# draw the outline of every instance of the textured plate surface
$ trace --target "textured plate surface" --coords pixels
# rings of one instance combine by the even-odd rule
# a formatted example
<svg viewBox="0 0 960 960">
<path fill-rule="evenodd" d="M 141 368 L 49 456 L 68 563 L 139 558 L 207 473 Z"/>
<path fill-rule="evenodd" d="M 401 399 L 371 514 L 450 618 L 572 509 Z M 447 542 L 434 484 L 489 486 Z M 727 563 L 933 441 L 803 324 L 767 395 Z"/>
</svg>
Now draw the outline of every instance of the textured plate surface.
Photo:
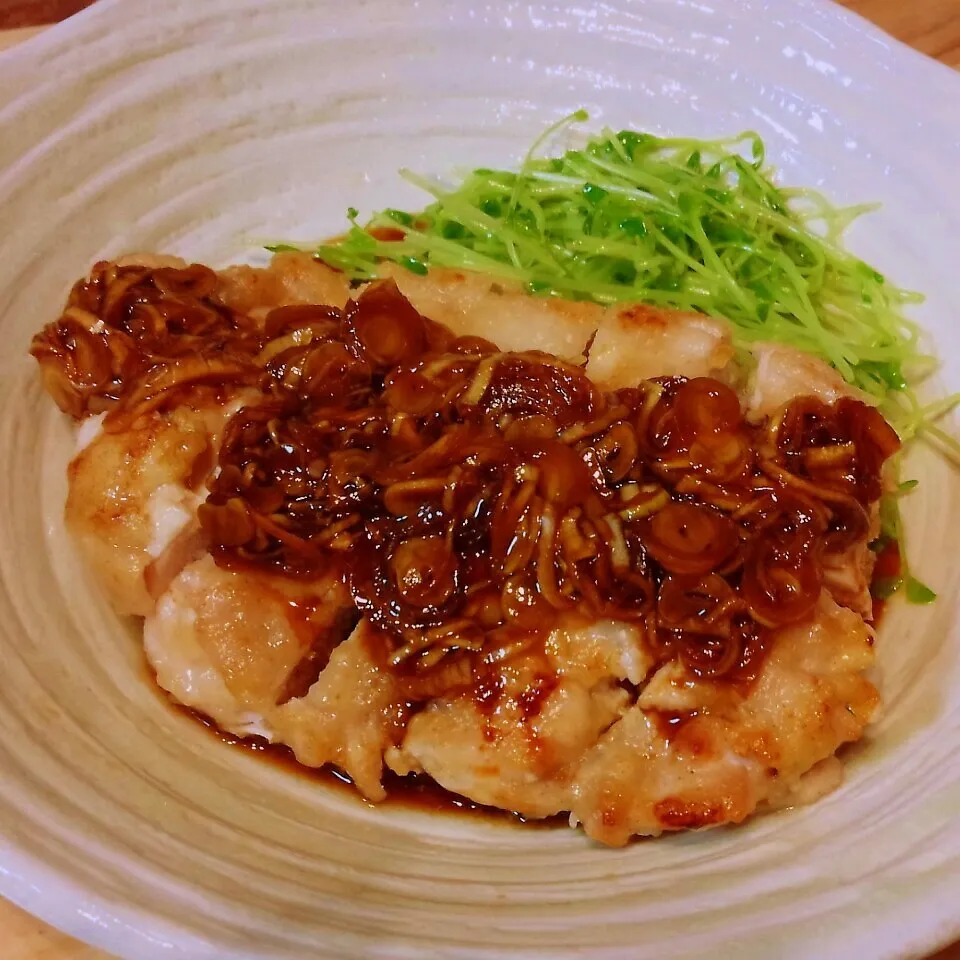
<svg viewBox="0 0 960 960">
<path fill-rule="evenodd" d="M 400 165 L 438 174 L 463 164 L 512 163 L 546 122 L 583 105 L 596 123 L 704 135 L 759 129 L 787 181 L 822 186 L 840 202 L 881 199 L 885 209 L 857 227 L 850 243 L 900 282 L 928 293 L 918 314 L 945 358 L 944 382 L 960 386 L 958 251 L 960 202 L 954 179 L 960 148 L 960 79 L 900 47 L 840 9 L 812 0 L 608 0 L 602 4 L 257 0 L 107 1 L 0 59 L 0 329 L 4 340 L 0 449 L 0 892 L 68 931 L 127 958 L 526 958 L 619 957 L 878 958 L 912 956 L 960 933 L 960 569 L 954 560 L 960 529 L 959 485 L 942 463 L 917 451 L 908 472 L 924 481 L 907 506 L 912 554 L 942 598 L 932 608 L 891 609 L 878 641 L 887 712 L 866 745 L 850 752 L 847 785 L 814 807 L 757 820 L 744 828 L 640 843 L 618 851 L 596 849 L 580 835 L 370 808 L 229 750 L 162 704 L 146 680 L 135 627 L 111 616 L 62 531 L 61 514 L 70 437 L 23 356 L 30 334 L 55 314 L 71 281 L 99 257 L 136 249 L 162 249 L 220 264 L 244 258 L 266 237 L 316 238 L 340 229 L 345 206 L 418 203 L 394 174 Z"/>
</svg>

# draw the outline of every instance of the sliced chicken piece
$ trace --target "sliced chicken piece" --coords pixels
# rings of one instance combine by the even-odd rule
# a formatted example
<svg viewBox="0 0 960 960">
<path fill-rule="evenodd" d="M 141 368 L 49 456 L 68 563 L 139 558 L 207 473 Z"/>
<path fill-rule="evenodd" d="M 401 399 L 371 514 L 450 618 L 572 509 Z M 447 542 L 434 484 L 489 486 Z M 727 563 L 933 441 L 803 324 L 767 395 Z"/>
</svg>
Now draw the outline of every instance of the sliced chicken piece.
<svg viewBox="0 0 960 960">
<path fill-rule="evenodd" d="M 582 683 L 589 688 L 609 681 L 626 681 L 638 687 L 645 681 L 655 662 L 642 639 L 640 631 L 635 625 L 616 620 L 601 620 L 590 623 L 571 623 L 563 625 L 552 631 L 545 644 L 546 653 L 560 676 Z"/>
<path fill-rule="evenodd" d="M 402 686 L 385 666 L 388 640 L 357 617 L 345 586 L 333 577 L 309 582 L 221 568 L 202 550 L 195 513 L 204 493 L 197 479 L 213 461 L 224 422 L 239 404 L 193 402 L 169 414 L 151 413 L 121 434 L 104 433 L 93 418 L 82 424 L 70 475 L 67 521 L 119 611 L 146 615 L 145 646 L 161 687 L 239 736 L 255 733 L 289 745 L 306 766 L 333 764 L 350 775 L 368 800 L 383 799 L 383 761 L 397 773 L 425 772 L 445 788 L 482 803 L 538 818 L 569 810 L 593 838 L 620 845 L 632 835 L 739 822 L 761 806 L 781 806 L 813 799 L 839 783 L 838 745 L 859 738 L 878 707 L 878 695 L 863 673 L 873 662 L 870 631 L 856 613 L 869 603 L 870 553 L 861 545 L 826 560 L 825 590 L 811 622 L 779 631 L 757 681 L 746 695 L 730 684 L 701 681 L 674 661 L 657 669 L 637 627 L 616 621 L 570 622 L 554 631 L 536 652 L 517 655 L 471 685 L 432 700 L 411 717 Z M 610 307 L 531 297 L 516 286 L 468 272 L 433 268 L 425 278 L 385 263 L 380 273 L 393 278 L 418 310 L 462 335 L 483 336 L 506 350 L 542 350 L 581 363 L 590 344 L 586 372 L 605 389 L 631 386 L 649 377 L 727 375 L 733 368 L 729 327 L 722 321 L 635 304 Z M 257 317 L 282 304 L 322 303 L 340 307 L 354 294 L 345 276 L 303 253 L 283 253 L 265 270 L 237 266 L 221 274 L 220 297 L 229 306 Z M 828 365 L 788 348 L 761 344 L 746 402 L 753 417 L 761 419 L 801 393 L 831 401 L 855 394 Z"/>
<path fill-rule="evenodd" d="M 301 763 L 310 766 L 333 764 L 350 776 L 361 793 L 372 801 L 382 800 L 386 794 L 381 782 L 384 753 L 399 741 L 406 718 L 406 708 L 391 673 L 382 667 L 386 654 L 383 635 L 361 620 L 347 640 L 335 648 L 328 663 L 305 695 L 281 705 L 272 718 L 276 738 L 290 746 Z"/>
<path fill-rule="evenodd" d="M 747 418 L 756 422 L 773 415 L 785 404 L 799 396 L 814 396 L 828 404 L 834 403 L 844 396 L 871 402 L 862 393 L 846 382 L 838 372 L 822 359 L 792 347 L 775 343 L 758 343 L 753 345 L 752 352 L 757 362 L 744 399 Z"/>
<path fill-rule="evenodd" d="M 628 706 L 630 695 L 618 681 L 642 682 L 653 662 L 641 643 L 639 631 L 631 625 L 612 621 L 570 623 L 555 630 L 546 641 L 544 655 L 526 655 L 508 662 L 496 674 L 484 678 L 477 688 L 435 700 L 412 718 L 401 749 L 387 757 L 395 772 L 425 772 L 446 788 L 476 801 L 532 817 L 545 817 L 570 808 L 572 781 L 583 755 Z"/>
<path fill-rule="evenodd" d="M 379 268 L 380 277 L 394 279 L 400 289 L 418 311 L 438 323 L 446 324 L 455 334 L 483 337 L 496 343 L 503 350 L 541 350 L 578 363 L 583 361 L 585 350 L 605 311 L 600 305 L 531 296 L 517 286 L 480 273 L 433 267 L 425 277 L 386 261 Z M 327 304 L 342 308 L 350 297 L 356 295 L 346 276 L 304 252 L 276 253 L 268 268 L 232 267 L 220 273 L 220 299 L 233 309 L 256 316 L 278 306 L 294 304 Z"/>
<path fill-rule="evenodd" d="M 811 804 L 840 787 L 844 779 L 844 769 L 843 764 L 838 757 L 832 755 L 820 761 L 794 781 L 786 781 L 779 778 L 769 784 L 769 790 L 763 805 L 769 809 L 780 809 Z"/>
<path fill-rule="evenodd" d="M 587 345 L 602 320 L 605 310 L 596 304 L 529 295 L 517 285 L 480 273 L 435 267 L 422 277 L 394 264 L 385 262 L 380 267 L 380 275 L 394 279 L 401 291 L 420 313 L 446 326 L 456 334 L 482 337 L 496 344 L 504 351 L 543 351 L 575 363 L 583 362 Z"/>
<path fill-rule="evenodd" d="M 674 732 L 665 728 L 655 712 L 634 707 L 607 734 L 581 765 L 574 789 L 573 817 L 581 821 L 588 836 L 612 846 L 624 845 L 632 835 L 657 835 L 666 830 L 690 829 L 743 821 L 756 807 L 764 795 L 764 764 L 738 755 L 729 744 L 735 729 L 728 723 L 709 717 L 695 717 Z"/>
<path fill-rule="evenodd" d="M 64 521 L 104 589 L 114 609 L 120 614 L 145 616 L 176 573 L 201 550 L 196 513 L 204 495 L 198 484 L 214 460 L 225 421 L 251 396 L 243 393 L 226 403 L 200 391 L 170 413 L 155 412 L 140 418 L 133 426 L 118 433 L 102 431 L 102 417 L 82 422 L 78 431 L 78 452 L 68 467 L 68 492 Z"/>
<path fill-rule="evenodd" d="M 696 377 L 721 375 L 734 356 L 729 325 L 723 321 L 699 314 L 667 310 L 643 304 L 625 304 L 606 309 L 590 348 L 586 371 L 589 377 L 605 389 L 611 390 L 635 386 L 645 379 L 672 376 Z"/>
<path fill-rule="evenodd" d="M 622 845 L 633 835 L 656 835 L 663 831 L 740 822 L 761 804 L 782 805 L 811 797 L 836 784 L 836 767 L 825 762 L 843 743 L 858 740 L 878 709 L 878 692 L 863 673 L 873 664 L 872 632 L 854 612 L 839 606 L 823 591 L 811 622 L 782 629 L 749 695 L 741 697 L 732 686 L 697 680 L 672 661 L 656 673 L 634 707 L 603 736 L 581 765 L 574 788 L 573 812 L 590 836 L 607 844 Z"/>
<path fill-rule="evenodd" d="M 291 251 L 275 254 L 267 268 L 257 268 L 244 265 L 227 268 L 219 273 L 218 296 L 225 305 L 236 311 L 258 318 L 276 307 L 301 304 L 321 304 L 342 308 L 351 296 L 350 282 L 346 275 L 317 260 L 310 253 Z"/>
<path fill-rule="evenodd" d="M 752 738 L 757 731 L 756 752 L 788 783 L 834 752 L 841 744 L 859 739 L 866 725 L 877 717 L 880 695 L 865 673 L 874 665 L 873 632 L 857 613 L 838 605 L 825 590 L 821 595 L 812 623 L 788 627 L 778 632 L 775 645 L 754 688 L 741 709 L 740 718 Z"/>
<path fill-rule="evenodd" d="M 574 363 L 582 363 L 593 337 L 588 374 L 608 389 L 634 385 L 644 378 L 674 375 L 697 376 L 715 373 L 728 365 L 733 354 L 727 325 L 711 318 L 636 304 L 605 308 L 597 304 L 529 295 L 520 285 L 476 272 L 437 267 L 420 276 L 387 260 L 379 266 L 380 277 L 393 279 L 418 311 L 459 335 L 484 337 L 506 351 L 542 350 Z M 304 252 L 276 253 L 268 268 L 232 267 L 220 273 L 220 297 L 230 308 L 256 316 L 280 305 L 318 303 L 342 307 L 355 292 L 346 276 Z"/>
<path fill-rule="evenodd" d="M 152 583 L 154 571 L 184 562 L 195 548 L 189 536 L 182 536 L 195 527 L 196 509 L 203 498 L 187 486 L 194 465 L 209 446 L 204 423 L 181 412 L 175 419 L 155 414 L 131 430 L 118 434 L 100 434 L 83 448 L 68 466 L 68 492 L 65 513 L 66 525 L 118 614 L 144 616 L 153 608 L 156 589 L 162 589 L 162 583 Z"/>
<path fill-rule="evenodd" d="M 479 689 L 433 700 L 410 720 L 401 750 L 388 758 L 395 772 L 424 772 L 449 790 L 481 803 L 539 819 L 570 808 L 570 786 L 582 756 L 621 712 L 628 693 L 609 683 L 590 688 L 579 682 L 560 678 L 541 658 L 523 657 L 505 664 L 495 676 L 485 679 Z"/>
<path fill-rule="evenodd" d="M 177 576 L 144 624 L 145 650 L 161 687 L 181 703 L 210 717 L 223 729 L 239 735 L 257 734 L 273 740 L 273 718 L 279 702 L 288 696 L 294 683 L 307 689 L 343 636 L 341 612 L 350 603 L 344 587 L 337 578 L 307 583 L 261 573 L 235 572 L 219 568 L 208 553 L 188 566 Z M 303 677 L 303 666 L 313 670 L 313 676 Z"/>
</svg>

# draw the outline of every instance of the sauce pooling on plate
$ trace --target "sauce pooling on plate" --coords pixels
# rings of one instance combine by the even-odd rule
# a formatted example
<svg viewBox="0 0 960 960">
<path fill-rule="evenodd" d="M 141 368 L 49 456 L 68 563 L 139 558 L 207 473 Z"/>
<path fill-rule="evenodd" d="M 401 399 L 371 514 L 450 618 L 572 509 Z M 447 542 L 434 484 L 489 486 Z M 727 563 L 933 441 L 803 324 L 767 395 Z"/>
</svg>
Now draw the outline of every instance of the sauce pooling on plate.
<svg viewBox="0 0 960 960">
<path fill-rule="evenodd" d="M 568 828 L 568 817 L 561 814 L 544 819 L 533 819 L 472 801 L 445 789 L 433 780 L 423 774 L 400 776 L 387 770 L 384 779 L 386 805 L 393 809 L 461 816 L 465 814 L 482 821 L 522 824 L 527 827 Z M 300 777 L 307 777 L 328 789 L 332 789 L 352 798 L 358 798 L 351 778 L 335 768 L 310 768 L 299 762 L 291 749 L 284 744 L 272 743 L 259 736 L 240 737 L 223 730 L 213 721 L 204 715 L 164 698 L 172 707 L 199 724 L 217 741 L 229 747 L 250 753 L 285 774 Z"/>
</svg>

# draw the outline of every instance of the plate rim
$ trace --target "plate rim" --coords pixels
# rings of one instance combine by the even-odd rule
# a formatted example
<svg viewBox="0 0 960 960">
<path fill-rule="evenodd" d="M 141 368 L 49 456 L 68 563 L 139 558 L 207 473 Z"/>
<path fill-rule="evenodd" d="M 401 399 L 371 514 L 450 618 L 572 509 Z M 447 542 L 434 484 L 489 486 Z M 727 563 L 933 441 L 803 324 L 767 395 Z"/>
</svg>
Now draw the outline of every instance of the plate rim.
<svg viewBox="0 0 960 960">
<path fill-rule="evenodd" d="M 131 931 L 139 934 L 137 960 L 160 960 L 180 956 L 194 960 L 206 957 L 254 958 L 260 954 L 232 951 L 227 954 L 211 943 L 201 944 L 182 927 L 166 924 L 148 911 L 84 893 L 82 887 L 46 865 L 45 861 L 20 849 L 14 841 L 0 832 L 0 895 L 23 910 L 84 943 L 120 956 L 129 955 Z M 846 46 L 856 42 L 867 52 L 870 44 L 880 44 L 904 69 L 903 83 L 923 88 L 928 96 L 935 85 L 936 102 L 927 102 L 925 110 L 941 112 L 948 123 L 960 120 L 960 73 L 898 40 L 856 12 L 827 0 L 781 0 L 777 7 L 791 6 L 799 16 L 819 16 L 847 31 Z M 95 30 L 101 21 L 106 27 L 110 17 L 122 10 L 147 7 L 149 3 L 132 0 L 100 0 L 61 22 L 40 29 L 37 33 L 0 52 L 0 77 L 22 75 L 32 66 L 72 44 L 83 40 L 86 30 Z M 913 951 L 932 952 L 960 937 L 960 916 L 936 926 L 927 936 L 907 935 L 899 942 L 891 942 L 889 956 L 905 956 Z M 769 9 L 767 0 L 727 0 L 732 7 Z M 0 129 L 7 99 L 0 95 Z M 187 946 L 174 942 L 187 936 L 193 939 Z M 628 0 L 639 7 L 652 0 Z M 388 7 L 400 0 L 378 0 Z M 136 12 L 119 15 L 136 18 Z M 960 124 L 956 135 L 960 144 Z"/>
</svg>

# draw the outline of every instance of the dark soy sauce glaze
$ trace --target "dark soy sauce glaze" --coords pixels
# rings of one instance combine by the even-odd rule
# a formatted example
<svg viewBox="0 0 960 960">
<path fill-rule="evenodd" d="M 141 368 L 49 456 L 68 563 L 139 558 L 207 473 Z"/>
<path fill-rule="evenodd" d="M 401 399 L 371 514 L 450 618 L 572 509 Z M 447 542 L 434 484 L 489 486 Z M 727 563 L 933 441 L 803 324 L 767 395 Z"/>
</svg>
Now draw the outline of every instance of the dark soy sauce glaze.
<svg viewBox="0 0 960 960">
<path fill-rule="evenodd" d="M 418 775 L 400 776 L 387 769 L 382 780 L 388 797 L 376 807 L 420 811 L 433 814 L 468 815 L 474 819 L 504 824 L 518 824 L 543 828 L 568 827 L 568 817 L 564 813 L 542 819 L 531 819 L 500 809 L 482 805 L 447 790 L 426 776 Z M 223 730 L 206 715 L 175 702 L 157 687 L 164 700 L 172 709 L 204 727 L 211 737 L 228 746 L 242 750 L 288 775 L 304 778 L 332 790 L 356 803 L 372 806 L 354 789 L 352 779 L 334 767 L 313 768 L 300 763 L 290 748 L 282 744 L 274 744 L 258 736 L 240 737 Z"/>
<path fill-rule="evenodd" d="M 67 311 L 34 338 L 31 349 L 59 406 L 76 418 L 105 411 L 104 430 L 123 430 L 144 414 L 195 401 L 198 391 L 258 393 L 228 421 L 199 518 L 212 555 L 221 567 L 280 574 L 300 583 L 308 650 L 279 701 L 303 695 L 350 624 L 361 616 L 383 636 L 382 668 L 394 674 L 402 701 L 419 705 L 444 694 L 473 691 L 481 708 L 495 708 L 500 657 L 537 653 L 547 632 L 571 616 L 623 620 L 642 630 L 658 662 L 677 659 L 695 676 L 748 689 L 762 665 L 773 631 L 811 615 L 823 584 L 823 556 L 842 552 L 869 533 L 868 507 L 882 493 L 881 467 L 900 442 L 878 411 L 847 397 L 830 406 L 812 397 L 797 397 L 766 424 L 749 423 L 733 388 L 714 378 L 665 378 L 610 392 L 591 382 L 584 367 L 546 354 L 506 352 L 477 337 L 461 336 L 419 314 L 392 281 L 370 284 L 343 308 L 285 305 L 257 321 L 220 300 L 217 274 L 198 263 L 182 269 L 99 264 L 72 290 Z M 311 606 L 310 583 L 341 583 L 340 598 Z M 526 718 L 535 717 L 548 690 L 520 704 Z M 328 618 L 320 608 L 337 604 L 343 617 Z"/>
<path fill-rule="evenodd" d="M 603 618 L 633 623 L 659 663 L 678 659 L 692 675 L 746 694 L 778 629 L 811 616 L 823 586 L 823 561 L 869 536 L 869 508 L 882 494 L 882 465 L 900 446 L 898 437 L 877 411 L 854 399 L 795 398 L 764 424 L 749 421 L 732 386 L 711 378 L 663 378 L 608 392 L 590 380 L 583 365 L 535 352 L 501 352 L 493 342 L 455 333 L 419 314 L 392 281 L 371 284 L 341 310 L 325 306 L 279 306 L 261 321 L 232 309 L 219 298 L 217 274 L 203 266 L 153 268 L 102 263 L 74 287 L 65 314 L 35 337 L 30 348 L 59 407 L 77 419 L 104 412 L 103 430 L 120 432 L 154 411 L 251 390 L 258 397 L 230 417 L 211 474 L 192 478 L 210 489 L 198 517 L 215 561 L 222 567 L 284 576 L 301 587 L 295 628 L 305 631 L 305 653 L 276 702 L 302 696 L 361 616 L 379 639 L 370 656 L 397 684 L 397 703 L 412 710 L 442 695 L 469 695 L 488 717 L 508 695 L 500 664 L 513 656 L 546 662 L 517 702 L 523 721 L 535 719 L 557 682 L 542 641 L 553 627 Z M 489 812 L 418 778 L 387 778 L 393 801 L 431 809 Z M 300 767 L 288 749 L 220 735 L 287 768 L 336 784 L 345 778 Z M 668 738 L 680 736 L 690 717 L 654 717 Z M 493 723 L 484 730 L 489 741 L 499 736 Z"/>
</svg>

